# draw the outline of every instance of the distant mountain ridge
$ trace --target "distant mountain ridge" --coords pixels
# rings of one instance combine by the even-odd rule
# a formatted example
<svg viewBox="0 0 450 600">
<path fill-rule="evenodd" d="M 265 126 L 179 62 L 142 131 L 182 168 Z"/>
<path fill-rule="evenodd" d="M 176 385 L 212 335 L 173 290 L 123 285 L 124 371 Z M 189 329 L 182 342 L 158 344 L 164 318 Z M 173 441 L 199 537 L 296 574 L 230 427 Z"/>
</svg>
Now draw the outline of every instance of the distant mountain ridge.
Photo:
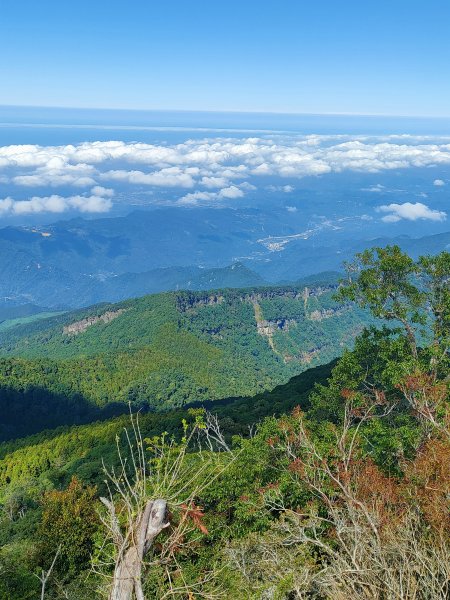
<svg viewBox="0 0 450 600">
<path fill-rule="evenodd" d="M 311 228 L 301 233 L 299 222 L 287 222 L 280 211 L 251 209 L 207 208 L 186 209 L 177 207 L 134 212 L 126 216 L 86 220 L 80 218 L 59 222 L 47 227 L 9 227 L 0 229 L 0 296 L 7 305 L 33 304 L 46 309 L 70 309 L 102 302 L 114 302 L 148 293 L 184 289 L 198 290 L 227 287 L 237 288 L 288 281 L 292 282 L 323 271 L 340 270 L 343 262 L 365 247 L 398 243 L 412 255 L 439 252 L 450 245 L 450 232 L 416 239 L 406 237 L 351 240 L 340 237 L 339 229 Z"/>
<path fill-rule="evenodd" d="M 0 295 L 17 304 L 33 303 L 48 308 L 60 308 L 85 306 L 101 301 L 115 301 L 134 296 L 174 289 L 204 289 L 210 287 L 239 287 L 264 283 L 264 279 L 241 264 L 235 258 L 249 253 L 249 239 L 257 235 L 257 211 L 244 212 L 228 210 L 219 211 L 210 209 L 202 215 L 195 211 L 179 209 L 163 209 L 149 212 L 139 211 L 124 217 L 89 220 L 75 219 L 54 224 L 48 227 L 18 228 L 8 227 L 0 230 Z"/>
</svg>

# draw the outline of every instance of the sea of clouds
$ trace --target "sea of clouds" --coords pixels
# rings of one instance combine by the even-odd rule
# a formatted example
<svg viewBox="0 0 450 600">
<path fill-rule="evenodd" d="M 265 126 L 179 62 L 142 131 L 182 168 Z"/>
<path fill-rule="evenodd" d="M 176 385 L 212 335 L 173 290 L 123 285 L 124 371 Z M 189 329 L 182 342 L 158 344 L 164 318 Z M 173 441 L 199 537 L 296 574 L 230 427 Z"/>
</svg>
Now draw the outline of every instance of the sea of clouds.
<svg viewBox="0 0 450 600">
<path fill-rule="evenodd" d="M 370 173 L 405 169 L 450 166 L 450 139 L 406 136 L 364 137 L 309 135 L 236 138 L 214 138 L 191 140 L 175 144 L 128 143 L 123 141 L 91 142 L 58 146 L 14 145 L 0 147 L 0 182 L 13 191 L 0 200 L 0 215 L 20 215 L 38 213 L 62 213 L 75 210 L 84 213 L 106 213 L 112 208 L 117 188 L 127 187 L 143 190 L 170 189 L 173 204 L 188 206 L 218 203 L 224 200 L 237 202 L 260 187 L 288 194 L 293 191 L 292 180 L 310 176 L 319 177 L 347 171 Z M 447 214 L 421 202 L 404 202 L 378 206 L 375 211 L 385 223 L 401 220 L 444 220 Z M 436 187 L 445 186 L 446 182 L 435 170 L 430 177 Z M 383 192 L 382 186 L 373 186 L 368 192 Z M 65 189 L 65 194 L 58 193 L 58 188 Z M 279 179 L 279 184 L 273 185 L 274 178 Z M 73 189 L 73 193 L 67 194 L 67 189 Z"/>
</svg>

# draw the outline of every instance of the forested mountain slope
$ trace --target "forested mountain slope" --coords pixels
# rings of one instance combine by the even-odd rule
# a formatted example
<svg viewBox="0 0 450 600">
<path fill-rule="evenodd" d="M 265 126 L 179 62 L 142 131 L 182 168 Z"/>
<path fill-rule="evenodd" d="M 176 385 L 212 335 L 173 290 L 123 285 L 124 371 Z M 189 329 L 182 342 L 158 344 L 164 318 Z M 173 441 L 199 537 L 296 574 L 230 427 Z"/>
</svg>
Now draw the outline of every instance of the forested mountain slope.
<svg viewBox="0 0 450 600">
<path fill-rule="evenodd" d="M 147 296 L 113 305 L 102 305 L 10 328 L 2 333 L 0 339 L 0 399 L 5 417 L 0 435 L 3 439 L 65 424 L 78 423 L 122 410 L 127 403 L 157 409 L 181 406 L 188 402 L 254 394 L 272 388 L 310 367 L 328 362 L 343 352 L 370 319 L 364 311 L 347 302 L 339 303 L 332 299 L 338 285 L 335 279 L 328 278 L 300 286 L 290 286 L 204 292 L 177 292 Z"/>
<path fill-rule="evenodd" d="M 113 464 L 117 463 L 116 436 L 121 436 L 130 423 L 130 415 L 123 415 L 116 418 L 90 424 L 46 430 L 34 435 L 0 444 L 0 504 L 9 485 L 15 486 L 28 481 L 30 477 L 49 478 L 55 481 L 68 482 L 72 476 L 76 475 L 86 481 L 94 481 L 101 486 L 104 478 L 102 463 Z M 277 416 L 289 411 L 299 404 L 304 409 L 309 408 L 309 396 L 316 383 L 325 384 L 335 362 L 310 369 L 270 391 L 249 397 L 231 398 L 200 404 L 208 409 L 213 409 L 219 418 L 221 429 L 228 440 L 235 435 L 249 436 L 249 428 L 268 416 Z M 158 435 L 164 430 L 178 439 L 183 435 L 182 422 L 183 418 L 189 419 L 189 405 L 183 409 L 177 409 L 158 414 L 150 413 L 143 414 L 138 418 L 143 437 Z"/>
<path fill-rule="evenodd" d="M 148 559 L 136 564 L 144 598 L 213 598 L 301 600 L 308 597 L 329 600 L 368 597 L 378 600 L 413 597 L 417 600 L 447 600 L 450 591 L 449 442 L 450 252 L 413 261 L 396 247 L 365 251 L 349 267 L 350 279 L 340 287 L 337 298 L 369 309 L 379 326 L 367 327 L 336 363 L 308 370 L 285 385 L 249 398 L 229 398 L 158 413 L 125 416 L 81 426 L 65 427 L 0 444 L 0 599 L 32 600 L 44 592 L 36 573 L 48 574 L 46 597 L 80 599 L 109 597 L 143 538 Z M 39 343 L 53 348 L 54 365 L 78 362 L 80 366 L 98 358 L 88 335 L 117 326 L 136 306 L 131 303 L 53 319 L 50 327 L 38 322 L 28 344 L 30 353 L 37 357 Z M 298 291 L 286 287 L 199 295 L 184 294 L 163 296 L 185 328 L 190 321 L 193 340 L 201 335 L 186 315 L 199 317 L 204 309 L 238 316 L 250 302 L 258 335 L 268 337 L 277 311 L 299 300 Z M 151 516 L 161 517 L 154 537 L 134 535 Z M 164 311 L 153 303 L 159 299 L 141 298 L 156 324 Z M 61 336 L 80 340 L 86 333 L 86 343 L 77 342 L 61 360 Z M 282 334 L 291 334 L 299 324 L 291 312 L 289 328 L 281 327 Z M 14 343 L 24 354 L 27 347 L 18 327 Z M 42 358 L 16 358 L 16 363 L 38 363 Z M 271 352 L 283 348 L 273 334 Z M 307 312 L 310 298 L 303 290 L 302 305 Z M 312 316 L 305 311 L 300 326 L 306 326 Z M 209 315 L 208 328 L 221 325 Z M 132 338 L 123 334 L 120 348 Z"/>
</svg>

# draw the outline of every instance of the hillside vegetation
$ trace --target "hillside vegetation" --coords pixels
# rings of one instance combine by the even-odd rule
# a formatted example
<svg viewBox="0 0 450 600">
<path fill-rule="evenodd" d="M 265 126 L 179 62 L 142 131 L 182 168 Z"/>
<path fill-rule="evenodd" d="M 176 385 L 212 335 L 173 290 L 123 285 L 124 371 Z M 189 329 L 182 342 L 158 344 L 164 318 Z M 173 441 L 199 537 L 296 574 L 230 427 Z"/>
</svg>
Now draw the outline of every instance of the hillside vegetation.
<svg viewBox="0 0 450 600">
<path fill-rule="evenodd" d="M 130 422 L 129 414 L 108 420 L 84 425 L 46 430 L 35 435 L 0 444 L 0 500 L 10 493 L 10 489 L 29 484 L 30 478 L 68 483 L 73 475 L 102 486 L 104 477 L 101 463 L 116 464 L 118 459 L 115 444 L 116 435 L 121 437 Z M 310 369 L 271 391 L 245 398 L 229 398 L 214 402 L 201 403 L 201 407 L 206 407 L 218 415 L 222 431 L 229 441 L 236 435 L 248 436 L 250 428 L 269 415 L 277 416 L 290 411 L 299 404 L 305 409 L 309 409 L 309 395 L 318 382 L 325 384 L 334 363 Z M 190 419 L 190 411 L 192 407 L 157 414 L 151 413 L 142 414 L 139 421 L 142 435 L 149 438 L 165 431 L 180 440 L 183 434 L 182 419 Z"/>
<path fill-rule="evenodd" d="M 310 370 L 269 394 L 214 403 L 171 412 L 119 418 L 100 423 L 51 431 L 0 445 L 0 599 L 23 600 L 39 597 L 76 600 L 111 597 L 122 580 L 130 581 L 137 596 L 148 600 L 232 598 L 238 600 L 447 600 L 450 594 L 450 419 L 449 396 L 450 340 L 450 252 L 414 261 L 395 247 L 365 251 L 349 267 L 349 281 L 338 291 L 339 303 L 354 302 L 382 321 L 365 329 L 330 369 L 325 366 Z M 196 308 L 188 294 L 174 308 L 181 313 Z M 127 312 L 100 326 L 106 328 L 120 321 Z M 209 304 L 207 296 L 201 306 L 224 306 L 224 301 Z M 128 421 L 128 434 L 119 433 Z M 134 577 L 121 576 L 131 568 Z"/>
<path fill-rule="evenodd" d="M 58 425 L 81 423 L 112 415 L 127 409 L 127 405 L 153 410 L 179 407 L 189 402 L 255 394 L 270 389 L 313 366 L 327 363 L 351 346 L 355 337 L 369 321 L 368 313 L 347 301 L 337 302 L 332 298 L 338 286 L 335 278 L 304 285 L 204 292 L 175 292 L 142 297 L 112 305 L 106 304 L 9 328 L 0 335 L 0 408 L 5 416 L 0 427 L 0 440 L 20 436 Z"/>
</svg>

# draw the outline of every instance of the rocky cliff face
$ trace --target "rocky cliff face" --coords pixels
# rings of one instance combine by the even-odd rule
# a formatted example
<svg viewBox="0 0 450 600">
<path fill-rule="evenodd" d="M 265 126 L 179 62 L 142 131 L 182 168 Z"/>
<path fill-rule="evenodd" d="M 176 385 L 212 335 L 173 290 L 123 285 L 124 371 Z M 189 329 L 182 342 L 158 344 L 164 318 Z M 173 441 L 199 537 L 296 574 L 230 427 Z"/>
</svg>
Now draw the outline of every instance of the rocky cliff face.
<svg viewBox="0 0 450 600">
<path fill-rule="evenodd" d="M 192 309 L 203 306 L 212 305 L 222 304 L 226 298 L 221 294 L 199 294 L 191 293 L 193 294 L 186 293 L 178 296 L 176 301 L 177 305 L 177 309 L 181 312 L 186 312 Z"/>
<path fill-rule="evenodd" d="M 115 311 L 108 311 L 98 316 L 94 316 L 88 317 L 77 322 L 69 324 L 63 328 L 63 334 L 71 336 L 80 334 L 85 331 L 90 327 L 98 323 L 108 323 L 121 315 L 126 309 L 119 309 Z"/>
<path fill-rule="evenodd" d="M 335 308 L 318 310 L 313 311 L 307 315 L 307 318 L 312 321 L 320 321 L 340 315 L 347 310 L 350 310 L 350 305 L 340 306 Z"/>
<path fill-rule="evenodd" d="M 264 337 L 273 353 L 283 360 L 284 364 L 293 363 L 310 364 L 318 359 L 323 352 L 328 353 L 330 344 L 326 342 L 318 344 L 310 343 L 317 338 L 327 337 L 325 324 L 321 325 L 322 321 L 341 317 L 351 309 L 351 305 L 330 305 L 328 298 L 323 301 L 319 297 L 326 296 L 331 297 L 338 287 L 337 283 L 319 284 L 304 287 L 284 286 L 246 290 L 229 290 L 214 292 L 181 292 L 176 296 L 177 309 L 186 315 L 194 315 L 204 307 L 213 307 L 219 305 L 237 305 L 246 303 L 252 306 L 254 314 L 254 321 L 258 335 Z M 213 328 L 203 328 L 202 331 L 218 341 L 223 339 L 223 325 L 218 323 Z M 308 322 L 318 324 L 320 331 L 311 330 L 311 339 L 302 335 Z M 267 309 L 267 303 L 272 301 L 275 309 Z"/>
<path fill-rule="evenodd" d="M 238 291 L 225 293 L 207 293 L 203 294 L 200 292 L 184 293 L 177 296 L 177 307 L 180 312 L 186 312 L 192 309 L 203 306 L 221 304 L 225 302 L 232 302 L 237 300 L 241 302 L 249 302 L 253 304 L 258 303 L 262 300 L 269 300 L 279 298 L 287 298 L 297 300 L 303 300 L 306 307 L 310 298 L 320 297 L 321 295 L 335 291 L 339 284 L 328 285 L 299 288 L 283 287 L 267 289 L 263 289 L 253 292 L 240 292 Z"/>
<path fill-rule="evenodd" d="M 257 321 L 257 330 L 260 335 L 269 336 L 273 335 L 277 331 L 283 331 L 287 332 L 293 327 L 297 326 L 297 321 L 294 319 L 285 319 L 281 319 L 273 320 L 263 320 Z"/>
</svg>

